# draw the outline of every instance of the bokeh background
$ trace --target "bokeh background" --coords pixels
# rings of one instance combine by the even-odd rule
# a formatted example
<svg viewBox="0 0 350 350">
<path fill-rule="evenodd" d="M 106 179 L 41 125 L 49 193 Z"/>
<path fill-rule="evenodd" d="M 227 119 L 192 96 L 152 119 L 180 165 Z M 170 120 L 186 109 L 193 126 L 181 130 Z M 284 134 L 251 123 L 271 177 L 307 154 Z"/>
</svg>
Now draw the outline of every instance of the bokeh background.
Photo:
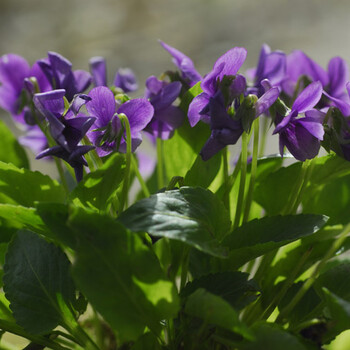
<svg viewBox="0 0 350 350">
<path fill-rule="evenodd" d="M 288 52 L 297 48 L 302 50 L 325 67 L 331 57 L 338 55 L 350 61 L 350 33 L 349 29 L 350 9 L 350 2 L 346 0 L 179 0 L 6 0 L 0 0 L 0 55 L 7 53 L 16 53 L 25 57 L 30 63 L 45 56 L 48 50 L 56 51 L 67 57 L 73 63 L 74 69 L 88 69 L 88 59 L 95 55 L 107 57 L 109 81 L 112 82 L 116 69 L 123 67 L 130 67 L 136 72 L 140 85 L 139 95 L 143 94 L 144 81 L 150 74 L 159 75 L 164 71 L 173 67 L 169 54 L 157 43 L 158 38 L 182 51 L 193 59 L 198 70 L 203 74 L 210 70 L 216 58 L 234 46 L 244 46 L 249 50 L 244 69 L 255 66 L 261 44 L 266 43 L 274 49 L 278 49 Z M 10 117 L 1 110 L 0 115 L 6 122 L 11 123 Z M 34 167 L 41 168 L 43 163 L 36 163 Z"/>
</svg>

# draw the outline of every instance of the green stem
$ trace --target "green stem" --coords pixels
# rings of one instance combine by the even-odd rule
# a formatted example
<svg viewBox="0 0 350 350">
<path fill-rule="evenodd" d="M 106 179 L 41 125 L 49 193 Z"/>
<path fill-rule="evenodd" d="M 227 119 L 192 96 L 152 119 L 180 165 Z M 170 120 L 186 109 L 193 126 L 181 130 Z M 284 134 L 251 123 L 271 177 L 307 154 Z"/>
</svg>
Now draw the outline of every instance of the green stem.
<svg viewBox="0 0 350 350">
<path fill-rule="evenodd" d="M 156 141 L 157 143 L 157 174 L 158 188 L 160 189 L 164 187 L 164 173 L 163 154 L 163 140 L 159 138 L 158 137 Z"/>
<path fill-rule="evenodd" d="M 125 128 L 126 132 L 126 142 L 127 146 L 126 155 L 126 161 L 125 174 L 123 184 L 122 192 L 120 200 L 120 212 L 122 212 L 127 204 L 128 193 L 129 187 L 129 183 L 130 171 L 132 150 L 131 139 L 131 134 L 130 125 L 128 119 L 126 115 L 121 113 L 118 116 Z"/>
<path fill-rule="evenodd" d="M 0 329 L 7 332 L 14 334 L 27 339 L 37 344 L 50 348 L 54 350 L 69 350 L 69 349 L 60 345 L 55 342 L 54 342 L 48 338 L 42 336 L 30 334 L 25 331 L 20 327 L 13 323 L 3 320 L 0 319 Z"/>
<path fill-rule="evenodd" d="M 259 119 L 258 119 L 254 121 L 253 125 L 254 131 L 253 152 L 251 166 L 251 173 L 249 187 L 245 205 L 244 207 L 244 211 L 243 222 L 244 222 L 248 221 L 252 202 L 253 198 L 253 194 L 256 176 L 257 170 L 258 153 L 259 145 L 259 123 L 260 123 Z"/>
<path fill-rule="evenodd" d="M 134 168 L 135 174 L 141 186 L 142 192 L 143 190 L 144 195 L 146 198 L 150 196 L 150 192 L 142 176 L 139 171 L 138 166 L 136 159 L 136 156 L 133 156 L 131 160 L 132 160 L 133 170 Z"/>
<path fill-rule="evenodd" d="M 241 216 L 244 196 L 245 189 L 246 175 L 247 169 L 248 137 L 247 133 L 243 131 L 242 137 L 242 141 L 241 162 L 241 171 L 240 184 L 238 197 L 235 218 L 233 228 L 234 229 L 238 227 L 240 223 Z"/>
<path fill-rule="evenodd" d="M 225 206 L 228 211 L 229 213 L 230 211 L 230 199 L 229 194 L 230 196 L 230 191 L 227 190 L 229 186 L 229 178 L 228 159 L 228 155 L 227 148 L 225 147 L 222 152 L 223 163 L 224 169 L 224 178 L 225 190 L 223 200 Z"/>
<path fill-rule="evenodd" d="M 263 157 L 264 155 L 266 144 L 268 127 L 269 123 L 269 119 L 266 117 L 262 117 L 264 118 L 259 118 L 259 120 L 262 119 L 262 133 L 260 145 L 259 157 Z"/>
<path fill-rule="evenodd" d="M 294 297 L 286 307 L 282 309 L 275 322 L 282 322 L 286 315 L 290 313 L 297 304 L 305 294 L 311 287 L 317 278 L 320 272 L 329 259 L 333 257 L 333 256 L 338 250 L 346 239 L 348 234 L 350 230 L 350 224 L 347 224 L 339 236 L 333 243 L 331 247 L 327 253 L 321 261 L 315 266 L 311 275 L 304 283 L 300 289 Z"/>
</svg>

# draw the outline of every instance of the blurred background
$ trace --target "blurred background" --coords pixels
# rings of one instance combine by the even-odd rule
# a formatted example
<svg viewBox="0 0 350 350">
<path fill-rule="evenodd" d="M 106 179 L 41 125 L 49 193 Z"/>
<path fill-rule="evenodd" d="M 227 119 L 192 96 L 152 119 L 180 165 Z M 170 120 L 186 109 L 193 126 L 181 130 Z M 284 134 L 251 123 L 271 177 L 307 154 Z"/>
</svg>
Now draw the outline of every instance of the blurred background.
<svg viewBox="0 0 350 350">
<path fill-rule="evenodd" d="M 117 69 L 121 67 L 130 67 L 136 72 L 140 85 L 139 95 L 143 95 L 143 87 L 146 78 L 151 75 L 159 75 L 167 69 L 173 69 L 170 56 L 156 41 L 160 39 L 182 51 L 192 58 L 201 75 L 208 72 L 217 58 L 233 46 L 245 46 L 248 51 L 248 57 L 242 71 L 256 64 L 260 48 L 263 43 L 269 44 L 273 50 L 279 49 L 288 53 L 294 49 L 301 49 L 325 67 L 331 57 L 338 55 L 350 61 L 350 33 L 349 29 L 350 9 L 350 2 L 345 0 L 263 0 L 75 0 L 0 0 L 0 55 L 7 53 L 16 53 L 25 57 L 31 64 L 36 60 L 45 56 L 48 50 L 56 51 L 68 58 L 76 69 L 88 69 L 89 58 L 93 56 L 103 56 L 107 59 L 109 80 L 111 82 Z M 34 167 L 50 174 L 45 162 L 37 162 Z M 11 124 L 10 116 L 0 110 L 0 118 Z M 350 349 L 343 339 L 343 346 L 337 344 L 334 349 Z"/>
</svg>

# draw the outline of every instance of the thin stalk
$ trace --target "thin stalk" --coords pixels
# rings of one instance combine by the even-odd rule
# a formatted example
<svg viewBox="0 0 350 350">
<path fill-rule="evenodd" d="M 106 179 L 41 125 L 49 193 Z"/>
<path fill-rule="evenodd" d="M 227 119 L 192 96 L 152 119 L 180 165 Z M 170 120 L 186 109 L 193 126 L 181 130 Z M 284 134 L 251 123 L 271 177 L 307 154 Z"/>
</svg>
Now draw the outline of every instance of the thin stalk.
<svg viewBox="0 0 350 350">
<path fill-rule="evenodd" d="M 333 257 L 333 256 L 341 246 L 345 240 L 350 230 L 350 224 L 347 224 L 339 236 L 333 243 L 331 247 L 327 253 L 321 261 L 315 266 L 311 275 L 304 283 L 300 289 L 294 297 L 286 307 L 282 309 L 275 322 L 282 322 L 286 314 L 290 313 L 297 304 L 305 294 L 311 287 L 317 278 L 320 272 L 329 259 Z"/>
<path fill-rule="evenodd" d="M 228 159 L 228 155 L 227 148 L 225 147 L 222 152 L 223 163 L 224 169 L 224 174 L 223 179 L 225 186 L 225 190 L 223 200 L 225 206 L 228 211 L 229 213 L 230 211 L 230 201 L 229 194 L 230 196 L 230 191 L 227 190 L 229 185 L 229 178 Z"/>
<path fill-rule="evenodd" d="M 127 146 L 126 155 L 126 161 L 125 174 L 123 184 L 122 192 L 120 200 L 120 212 L 122 212 L 127 204 L 127 200 L 129 187 L 129 181 L 130 173 L 132 149 L 131 140 L 131 134 L 130 125 L 128 119 L 125 114 L 120 113 L 118 116 L 124 125 L 126 132 L 126 142 Z"/>
<path fill-rule="evenodd" d="M 138 166 L 136 159 L 136 156 L 133 156 L 131 160 L 132 160 L 133 170 L 134 168 L 135 174 L 141 186 L 142 192 L 143 190 L 144 195 L 146 198 L 150 196 L 150 192 L 147 186 L 147 185 L 139 171 Z"/>
<path fill-rule="evenodd" d="M 164 175 L 163 148 L 163 140 L 159 138 L 158 137 L 156 141 L 157 143 L 157 174 L 158 188 L 160 189 L 164 187 Z"/>
<path fill-rule="evenodd" d="M 262 133 L 260 145 L 259 150 L 259 157 L 263 157 L 264 155 L 266 144 L 268 127 L 269 123 L 269 119 L 266 117 L 262 117 L 264 118 L 259 118 L 259 120 L 262 119 Z"/>
<path fill-rule="evenodd" d="M 94 168 L 97 169 L 103 165 L 103 163 L 101 159 L 98 155 L 96 151 L 96 149 L 93 149 L 86 154 L 86 155 L 89 154 L 89 158 L 90 156 L 92 163 L 93 161 Z M 83 144 L 86 145 L 92 145 L 92 144 L 86 135 L 85 135 L 83 139 Z M 90 169 L 90 164 L 89 167 Z"/>
<path fill-rule="evenodd" d="M 51 349 L 56 350 L 69 350 L 69 349 L 60 345 L 45 337 L 25 332 L 22 328 L 13 323 L 5 321 L 0 319 L 0 329 L 7 332 L 14 334 L 27 339 L 37 344 L 42 345 Z"/>
<path fill-rule="evenodd" d="M 247 169 L 248 137 L 247 133 L 243 131 L 242 137 L 242 141 L 241 162 L 241 174 L 239 191 L 236 210 L 234 223 L 233 228 L 233 229 L 237 228 L 240 224 L 244 195 Z"/>
<path fill-rule="evenodd" d="M 250 211 L 253 198 L 253 194 L 256 176 L 257 170 L 258 153 L 259 145 L 259 123 L 260 123 L 259 119 L 258 119 L 254 121 L 253 125 L 254 131 L 253 150 L 251 166 L 251 173 L 249 187 L 247 196 L 244 208 L 244 211 L 243 222 L 246 222 L 249 218 Z"/>
</svg>

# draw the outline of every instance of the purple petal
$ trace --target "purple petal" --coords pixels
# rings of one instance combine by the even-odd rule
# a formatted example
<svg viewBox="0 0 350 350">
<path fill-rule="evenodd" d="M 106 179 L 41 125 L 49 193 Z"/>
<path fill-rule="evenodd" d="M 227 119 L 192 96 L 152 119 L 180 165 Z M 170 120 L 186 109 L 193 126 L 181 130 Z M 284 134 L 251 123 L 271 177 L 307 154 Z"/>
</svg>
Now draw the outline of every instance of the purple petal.
<svg viewBox="0 0 350 350">
<path fill-rule="evenodd" d="M 189 79 L 190 83 L 191 87 L 192 86 L 201 80 L 201 76 L 194 67 L 193 61 L 187 56 L 178 50 L 172 47 L 161 41 L 159 41 L 162 46 L 166 50 L 171 54 L 173 58 L 173 62 L 178 68 L 182 73 L 184 77 Z"/>
<path fill-rule="evenodd" d="M 138 84 L 135 75 L 131 69 L 127 68 L 119 68 L 117 72 L 114 80 L 114 84 L 115 86 L 120 88 L 126 93 L 130 92 L 135 91 L 138 89 Z"/>
<path fill-rule="evenodd" d="M 204 116 L 199 113 L 207 106 L 209 102 L 209 98 L 208 94 L 204 93 L 200 93 L 202 94 L 197 95 L 192 101 L 189 106 L 188 113 L 188 117 L 191 127 L 194 127 L 202 118 Z"/>
<path fill-rule="evenodd" d="M 245 92 L 246 88 L 246 81 L 245 77 L 239 74 L 238 74 L 234 80 L 233 81 L 230 87 L 230 91 L 233 97 L 238 97 Z"/>
<path fill-rule="evenodd" d="M 0 82 L 2 85 L 9 86 L 18 94 L 20 93 L 23 87 L 23 82 L 24 78 L 28 77 L 30 71 L 30 67 L 26 60 L 20 56 L 13 54 L 7 54 L 0 57 Z"/>
<path fill-rule="evenodd" d="M 48 59 L 51 67 L 52 73 L 56 83 L 56 88 L 65 88 L 72 83 L 73 79 L 72 70 L 72 66 L 71 62 L 61 55 L 55 52 L 48 52 Z"/>
<path fill-rule="evenodd" d="M 271 53 L 271 49 L 270 48 L 267 44 L 263 44 L 260 51 L 258 62 L 256 70 L 255 77 L 259 79 L 257 80 L 261 80 L 263 78 L 267 78 L 264 76 L 264 72 L 266 64 L 265 61 L 266 61 L 266 57 Z"/>
<path fill-rule="evenodd" d="M 33 101 L 36 107 L 45 117 L 50 118 L 52 114 L 56 117 L 61 117 L 65 109 L 64 102 L 63 98 L 66 92 L 64 89 L 57 89 L 59 90 L 54 90 L 46 92 L 35 94 L 33 98 Z"/>
<path fill-rule="evenodd" d="M 49 81 L 38 64 L 39 63 L 35 63 L 32 67 L 29 74 L 29 77 L 35 77 L 37 80 L 39 86 L 40 92 L 45 92 L 53 89 Z"/>
<path fill-rule="evenodd" d="M 90 115 L 96 117 L 95 125 L 99 128 L 107 126 L 107 125 L 112 118 L 116 110 L 116 105 L 114 95 L 108 88 L 103 86 L 98 87 L 94 88 L 89 92 L 88 96 L 92 98 L 90 102 L 86 104 L 86 108 L 89 114 Z"/>
<path fill-rule="evenodd" d="M 154 170 L 156 165 L 156 161 L 154 157 L 151 156 L 147 153 L 141 151 L 141 150 L 136 153 L 136 154 L 138 161 L 139 170 L 144 179 L 145 178 L 149 178 L 152 174 Z"/>
<path fill-rule="evenodd" d="M 149 101 L 143 98 L 138 98 L 140 99 L 135 99 L 127 101 L 118 108 L 117 112 L 118 114 L 123 113 L 126 115 L 129 121 L 131 132 L 137 132 L 143 130 L 146 126 L 151 120 L 153 116 L 154 112 L 154 108 Z M 90 102 L 87 106 L 91 103 Z"/>
<path fill-rule="evenodd" d="M 339 57 L 335 57 L 330 60 L 328 65 L 329 83 L 329 94 L 335 97 L 338 97 L 344 92 L 346 83 L 349 78 L 349 73 L 348 66 L 345 60 Z"/>
<path fill-rule="evenodd" d="M 303 113 L 308 110 L 313 108 L 319 101 L 322 95 L 322 91 L 323 91 L 322 85 L 320 81 L 319 81 L 312 83 L 305 88 L 299 95 L 293 104 L 292 109 L 293 110 L 297 111 L 299 113 Z"/>
<path fill-rule="evenodd" d="M 286 56 L 283 52 L 275 51 L 267 56 L 265 60 L 265 64 L 264 69 L 261 74 L 258 78 L 258 80 L 266 79 L 267 77 L 273 86 L 278 85 L 285 79 L 286 71 Z"/>
<path fill-rule="evenodd" d="M 314 119 L 310 117 L 304 117 L 306 118 L 296 119 L 295 122 L 296 123 L 304 127 L 309 133 L 315 137 L 320 140 L 323 140 L 324 133 L 324 129 L 322 124 Z"/>
<path fill-rule="evenodd" d="M 164 87 L 157 95 L 153 97 L 150 101 L 153 106 L 155 110 L 160 110 L 168 107 L 176 100 L 180 93 L 182 86 L 181 82 L 176 81 L 169 84 Z"/>
<path fill-rule="evenodd" d="M 304 113 L 307 118 L 311 118 L 315 121 L 322 124 L 326 115 L 326 112 L 321 111 L 314 109 L 312 109 Z"/>
<path fill-rule="evenodd" d="M 91 83 L 92 79 L 92 77 L 89 72 L 88 72 L 84 70 L 77 70 L 73 72 L 73 73 L 75 80 L 75 85 L 76 91 L 75 89 L 74 94 L 79 93 L 84 91 L 88 88 Z"/>
<path fill-rule="evenodd" d="M 255 117 L 257 117 L 269 109 L 272 104 L 276 101 L 278 97 L 280 92 L 278 88 L 274 87 L 269 90 L 259 98 L 255 105 L 256 112 Z"/>
<path fill-rule="evenodd" d="M 18 99 L 19 97 L 18 93 L 9 86 L 3 85 L 1 86 L 0 87 L 0 107 L 8 111 L 13 115 L 17 115 L 19 111 L 20 103 Z"/>
<path fill-rule="evenodd" d="M 319 65 L 310 58 L 303 52 L 299 50 L 296 50 L 287 56 L 287 74 L 291 80 L 295 82 L 303 75 L 305 75 L 312 79 L 312 81 L 321 81 L 323 87 L 328 84 L 328 75 L 326 71 Z"/>
<path fill-rule="evenodd" d="M 71 150 L 76 147 L 81 140 L 85 135 L 90 128 L 94 123 L 95 119 L 94 117 L 74 117 L 76 118 L 69 119 L 64 121 L 65 128 L 63 132 L 64 136 L 67 141 L 68 145 L 68 148 Z"/>
<path fill-rule="evenodd" d="M 216 154 L 227 145 L 223 144 L 212 135 L 211 135 L 205 144 L 200 152 L 200 154 L 203 160 L 204 161 L 208 160 Z"/>
<path fill-rule="evenodd" d="M 18 142 L 23 146 L 30 148 L 34 153 L 35 154 L 37 154 L 45 149 L 48 145 L 47 140 L 45 136 L 39 127 L 35 126 L 28 129 L 28 130 L 24 136 L 19 137 Z"/>
<path fill-rule="evenodd" d="M 131 141 L 132 139 L 131 146 L 132 152 L 135 152 L 138 147 L 142 142 L 142 136 L 140 132 L 133 132 L 131 135 Z M 127 145 L 125 140 L 126 139 L 122 138 L 118 151 L 122 153 L 126 153 L 127 149 Z"/>
<path fill-rule="evenodd" d="M 161 89 L 165 86 L 166 83 L 165 82 L 160 80 L 156 77 L 154 76 L 150 76 L 146 81 L 145 85 L 146 85 L 145 97 L 148 98 L 150 98 L 159 93 Z"/>
<path fill-rule="evenodd" d="M 82 106 L 91 101 L 91 97 L 87 95 L 83 94 L 78 94 L 80 95 L 75 95 L 75 97 L 74 97 L 70 108 L 72 112 L 76 115 L 78 114 Z"/>
<path fill-rule="evenodd" d="M 212 71 L 207 74 L 203 79 L 201 83 L 201 87 L 203 91 L 204 92 L 211 96 L 215 94 L 217 90 L 217 82 L 221 72 L 223 71 L 225 64 L 223 61 L 221 64 L 214 67 Z"/>
<path fill-rule="evenodd" d="M 324 91 L 324 95 L 328 97 L 333 103 L 341 112 L 345 117 L 346 117 L 350 116 L 350 104 L 343 101 L 330 95 L 325 92 Z"/>
<path fill-rule="evenodd" d="M 280 132 L 284 130 L 291 121 L 298 115 L 297 111 L 291 111 L 288 115 L 283 118 L 282 120 L 277 126 L 274 130 L 272 134 L 280 133 Z"/>
<path fill-rule="evenodd" d="M 93 82 L 95 86 L 107 86 L 107 78 L 106 63 L 104 58 L 102 57 L 92 57 L 90 60 L 90 68 L 93 78 Z"/>
</svg>

